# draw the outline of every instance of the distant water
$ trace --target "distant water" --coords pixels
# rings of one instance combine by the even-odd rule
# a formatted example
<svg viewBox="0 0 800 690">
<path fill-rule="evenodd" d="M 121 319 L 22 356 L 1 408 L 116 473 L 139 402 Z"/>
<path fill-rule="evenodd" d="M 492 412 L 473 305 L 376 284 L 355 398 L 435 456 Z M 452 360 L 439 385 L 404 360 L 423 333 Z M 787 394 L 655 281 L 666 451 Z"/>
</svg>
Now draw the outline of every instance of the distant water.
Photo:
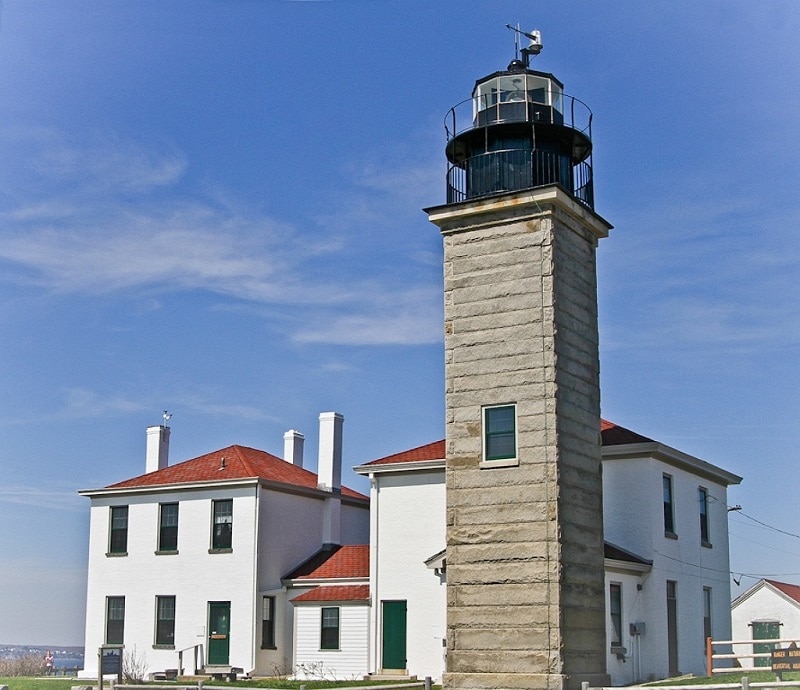
<svg viewBox="0 0 800 690">
<path fill-rule="evenodd" d="M 82 669 L 84 666 L 84 656 L 71 656 L 69 657 L 59 656 L 54 658 L 54 667 L 58 669 L 67 668 L 77 668 Z"/>
</svg>

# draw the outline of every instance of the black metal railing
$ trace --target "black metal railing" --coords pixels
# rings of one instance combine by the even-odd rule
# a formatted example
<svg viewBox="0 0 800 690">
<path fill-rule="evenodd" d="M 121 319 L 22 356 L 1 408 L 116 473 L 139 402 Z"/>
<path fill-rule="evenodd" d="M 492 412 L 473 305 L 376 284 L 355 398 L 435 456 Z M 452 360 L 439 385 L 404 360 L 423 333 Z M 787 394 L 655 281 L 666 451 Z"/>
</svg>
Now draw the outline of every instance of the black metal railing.
<svg viewBox="0 0 800 690">
<path fill-rule="evenodd" d="M 525 100 L 518 102 L 508 101 L 501 97 L 507 92 L 500 92 L 499 97 L 495 102 L 487 103 L 484 96 L 474 96 L 452 107 L 445 118 L 445 128 L 448 142 L 467 130 L 488 124 L 516 122 L 548 123 L 573 129 L 582 134 L 591 142 L 591 135 L 593 114 L 587 105 L 579 99 L 565 94 L 547 94 L 537 101 Z M 550 103 L 558 104 L 551 107 Z"/>
<path fill-rule="evenodd" d="M 559 185 L 581 203 L 592 209 L 594 205 L 591 158 L 573 165 L 569 156 L 540 150 L 518 149 L 509 149 L 479 154 L 462 161 L 457 165 L 449 165 L 447 176 L 447 203 L 451 203 L 554 184 Z"/>
</svg>

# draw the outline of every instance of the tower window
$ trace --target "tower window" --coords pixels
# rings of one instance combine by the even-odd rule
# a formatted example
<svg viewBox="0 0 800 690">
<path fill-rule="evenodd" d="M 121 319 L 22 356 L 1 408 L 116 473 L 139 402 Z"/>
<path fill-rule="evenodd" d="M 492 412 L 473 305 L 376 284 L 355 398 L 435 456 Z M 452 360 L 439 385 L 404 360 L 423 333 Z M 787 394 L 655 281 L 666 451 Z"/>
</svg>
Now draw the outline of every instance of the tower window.
<svg viewBox="0 0 800 690">
<path fill-rule="evenodd" d="M 509 460 L 516 460 L 517 456 L 516 421 L 516 404 L 487 407 L 483 409 L 483 458 L 486 462 Z"/>
</svg>

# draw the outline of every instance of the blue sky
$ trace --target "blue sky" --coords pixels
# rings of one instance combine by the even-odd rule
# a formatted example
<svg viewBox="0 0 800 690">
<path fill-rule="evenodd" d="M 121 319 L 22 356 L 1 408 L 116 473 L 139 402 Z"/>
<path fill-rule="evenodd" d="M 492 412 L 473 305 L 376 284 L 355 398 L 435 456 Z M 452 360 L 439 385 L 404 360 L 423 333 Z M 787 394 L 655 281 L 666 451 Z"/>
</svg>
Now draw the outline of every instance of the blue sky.
<svg viewBox="0 0 800 690">
<path fill-rule="evenodd" d="M 800 107 L 800 11 L 795 1 L 620 2 L 500 0 L 268 0 L 160 1 L 1 0 L 0 16 L 0 525 L 0 643 L 82 644 L 89 501 L 75 494 L 142 473 L 146 427 L 160 422 L 163 408 L 172 411 L 171 460 L 178 461 L 238 442 L 282 454 L 282 432 L 294 427 L 306 433 L 308 457 L 315 458 L 319 411 L 344 413 L 347 467 L 444 437 L 441 238 L 420 209 L 445 202 L 444 114 L 469 95 L 475 79 L 507 66 L 515 44 L 506 22 L 542 30 L 545 47 L 534 67 L 555 73 L 594 113 L 596 210 L 616 227 L 598 250 L 603 417 L 745 476 L 729 498 L 744 509 L 731 515 L 731 562 L 742 592 L 759 574 L 800 583 L 797 462 L 800 407 L 798 278 Z M 349 470 L 346 483 L 367 490 Z"/>
</svg>

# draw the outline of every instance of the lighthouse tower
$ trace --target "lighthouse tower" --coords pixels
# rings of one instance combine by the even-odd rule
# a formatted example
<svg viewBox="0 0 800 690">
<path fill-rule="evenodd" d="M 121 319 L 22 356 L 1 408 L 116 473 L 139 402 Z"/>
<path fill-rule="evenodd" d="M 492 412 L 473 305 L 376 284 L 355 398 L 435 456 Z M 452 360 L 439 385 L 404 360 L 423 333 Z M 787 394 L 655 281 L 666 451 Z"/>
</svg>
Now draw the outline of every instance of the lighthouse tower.
<svg viewBox="0 0 800 690">
<path fill-rule="evenodd" d="M 469 99 L 453 108 L 447 116 L 447 204 L 425 210 L 444 239 L 446 398 L 447 588 L 447 660 L 445 688 L 578 688 L 582 681 L 607 686 L 605 636 L 597 306 L 595 253 L 598 242 L 612 227 L 593 211 L 591 112 L 584 104 L 564 93 L 562 84 L 554 75 L 530 69 L 529 60 L 542 46 L 536 31 L 528 48 L 504 70 L 478 80 Z"/>
</svg>

